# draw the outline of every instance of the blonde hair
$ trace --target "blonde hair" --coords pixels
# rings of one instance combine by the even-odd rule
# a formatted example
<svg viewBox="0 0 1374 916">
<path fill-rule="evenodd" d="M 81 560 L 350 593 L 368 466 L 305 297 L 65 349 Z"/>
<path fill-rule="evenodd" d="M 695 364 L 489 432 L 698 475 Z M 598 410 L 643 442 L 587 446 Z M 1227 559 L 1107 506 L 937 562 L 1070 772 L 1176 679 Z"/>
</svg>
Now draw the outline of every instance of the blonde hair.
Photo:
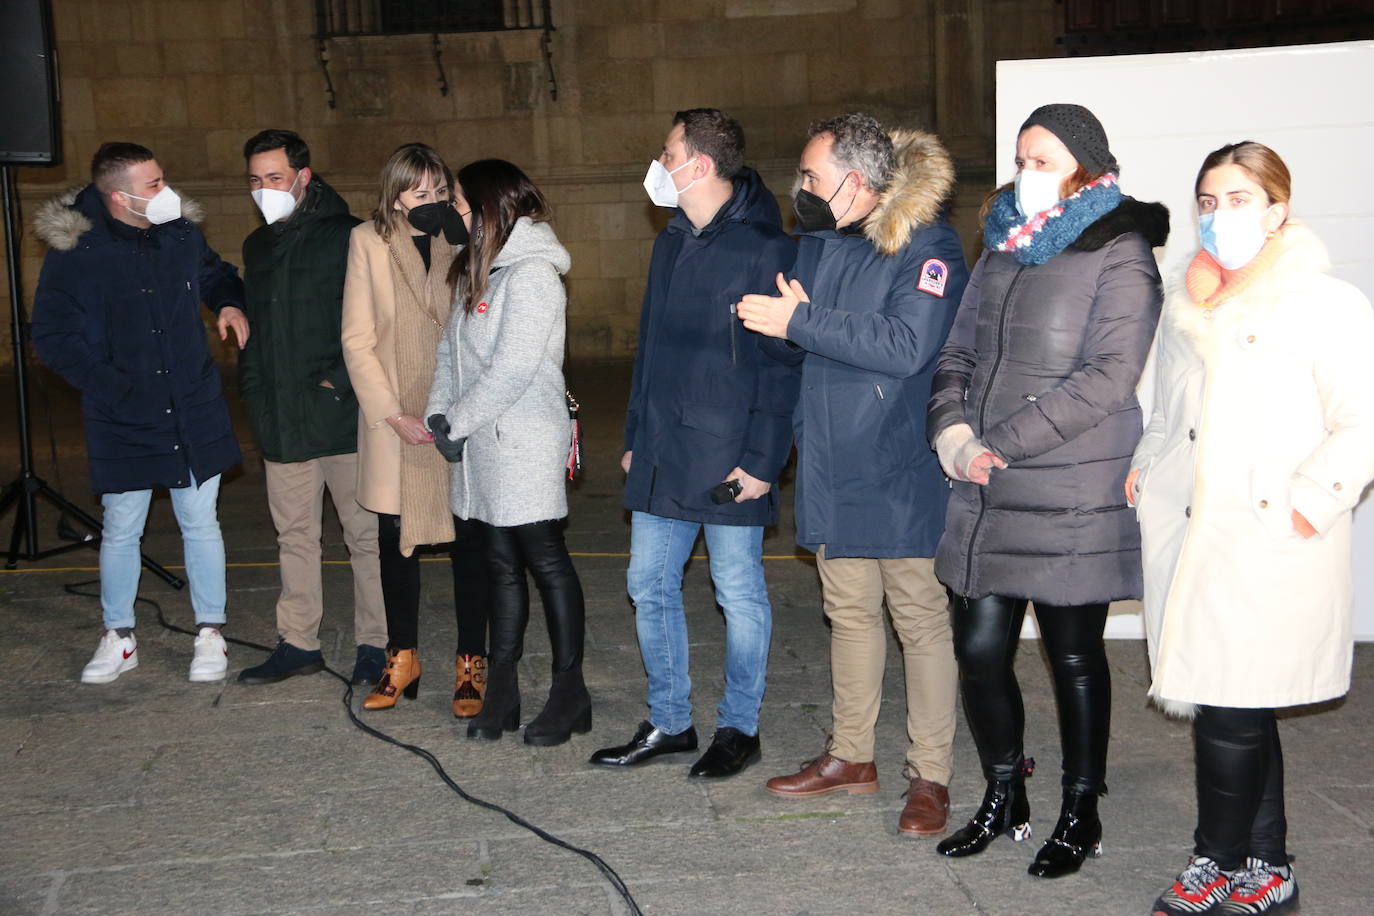
<svg viewBox="0 0 1374 916">
<path fill-rule="evenodd" d="M 449 188 L 451 193 L 454 184 L 452 172 L 438 153 L 423 143 L 409 143 L 401 146 L 393 153 L 381 170 L 379 200 L 372 216 L 373 225 L 382 239 L 388 241 L 405 216 L 394 208 L 402 193 L 417 188 L 426 177 L 433 180 L 436 185 Z"/>
</svg>

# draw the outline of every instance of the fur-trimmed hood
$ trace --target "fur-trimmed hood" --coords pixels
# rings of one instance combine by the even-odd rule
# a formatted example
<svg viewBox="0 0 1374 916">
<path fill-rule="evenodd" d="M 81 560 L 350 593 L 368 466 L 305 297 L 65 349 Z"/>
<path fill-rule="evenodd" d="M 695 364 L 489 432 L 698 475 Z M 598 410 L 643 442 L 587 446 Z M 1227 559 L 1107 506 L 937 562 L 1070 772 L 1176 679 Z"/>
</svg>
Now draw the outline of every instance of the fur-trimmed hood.
<svg viewBox="0 0 1374 916">
<path fill-rule="evenodd" d="M 38 208 L 33 221 L 36 236 L 54 250 L 67 251 L 75 249 L 82 236 L 104 223 L 101 217 L 109 217 L 99 193 L 91 184 L 81 187 L 74 187 L 48 200 Z M 182 218 L 165 225 L 175 225 L 183 220 L 198 224 L 205 218 L 204 206 L 192 199 L 182 198 Z"/>
<path fill-rule="evenodd" d="M 864 235 L 883 255 L 894 255 L 904 247 L 918 227 L 936 221 L 954 185 L 955 173 L 953 161 L 947 150 L 934 135 L 916 130 L 897 129 L 891 132 L 897 164 L 886 190 L 881 193 L 877 204 L 864 223 Z"/>
</svg>

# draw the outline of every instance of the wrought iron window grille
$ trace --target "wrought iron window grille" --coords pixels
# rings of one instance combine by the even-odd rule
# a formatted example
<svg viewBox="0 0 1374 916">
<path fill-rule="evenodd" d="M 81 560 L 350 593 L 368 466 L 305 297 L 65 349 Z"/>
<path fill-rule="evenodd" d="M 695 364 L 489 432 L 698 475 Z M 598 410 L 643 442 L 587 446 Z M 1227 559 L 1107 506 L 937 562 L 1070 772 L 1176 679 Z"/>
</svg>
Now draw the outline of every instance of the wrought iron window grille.
<svg viewBox="0 0 1374 916">
<path fill-rule="evenodd" d="M 337 99 L 330 70 L 329 42 L 334 39 L 428 34 L 432 36 L 432 53 L 441 95 L 448 96 L 449 84 L 442 58 L 441 34 L 541 30 L 540 44 L 543 55 L 551 100 L 557 101 L 558 87 L 552 57 L 552 34 L 555 29 L 551 13 L 551 0 L 315 0 L 317 52 L 325 80 L 327 105 L 332 109 L 336 107 Z"/>
</svg>

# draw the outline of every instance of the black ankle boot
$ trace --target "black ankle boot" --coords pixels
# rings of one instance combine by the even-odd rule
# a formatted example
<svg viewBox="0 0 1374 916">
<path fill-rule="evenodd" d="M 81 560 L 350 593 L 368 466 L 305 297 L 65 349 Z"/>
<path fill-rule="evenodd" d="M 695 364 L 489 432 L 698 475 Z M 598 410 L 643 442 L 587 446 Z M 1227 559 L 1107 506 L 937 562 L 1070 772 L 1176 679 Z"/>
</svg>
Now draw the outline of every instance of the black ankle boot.
<svg viewBox="0 0 1374 916">
<path fill-rule="evenodd" d="M 1032 876 L 1054 878 L 1074 873 L 1078 871 L 1089 852 L 1095 857 L 1101 856 L 1101 825 L 1097 810 L 1098 793 L 1080 793 L 1065 791 L 1060 815 L 1051 837 L 1040 850 L 1027 872 Z"/>
<path fill-rule="evenodd" d="M 989 780 L 981 806 L 967 825 L 944 839 L 935 847 L 940 854 L 951 858 L 970 856 L 981 852 L 999 835 L 1005 833 L 1018 843 L 1030 838 L 1029 807 L 1025 791 L 1025 779 L 1033 772 L 1034 760 L 1026 757 L 1008 780 Z"/>
<path fill-rule="evenodd" d="M 541 713 L 527 725 L 524 734 L 524 743 L 540 746 L 551 746 L 565 743 L 573 733 L 584 734 L 591 730 L 591 700 L 583 679 L 581 666 L 571 670 L 554 673 L 547 701 Z"/>
<path fill-rule="evenodd" d="M 519 728 L 520 698 L 516 665 L 512 664 L 491 664 L 487 670 L 487 686 L 482 710 L 468 723 L 467 736 L 472 739 L 487 740 L 499 740 L 504 731 L 515 731 Z"/>
</svg>

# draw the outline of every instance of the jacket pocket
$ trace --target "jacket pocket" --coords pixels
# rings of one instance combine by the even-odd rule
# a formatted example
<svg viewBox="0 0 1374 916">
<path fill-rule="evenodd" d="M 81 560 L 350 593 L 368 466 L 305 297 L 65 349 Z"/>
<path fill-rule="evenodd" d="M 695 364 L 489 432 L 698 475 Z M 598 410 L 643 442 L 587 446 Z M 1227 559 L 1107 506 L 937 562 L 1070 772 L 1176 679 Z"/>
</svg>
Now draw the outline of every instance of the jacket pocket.
<svg viewBox="0 0 1374 916">
<path fill-rule="evenodd" d="M 1272 539 L 1285 541 L 1298 538 L 1293 526 L 1289 474 L 1265 469 L 1258 469 L 1250 473 L 1250 509 Z"/>
<path fill-rule="evenodd" d="M 722 438 L 732 438 L 742 435 L 748 422 L 748 412 L 746 408 L 690 403 L 684 403 L 681 407 L 681 421 L 684 426 Z"/>
</svg>

